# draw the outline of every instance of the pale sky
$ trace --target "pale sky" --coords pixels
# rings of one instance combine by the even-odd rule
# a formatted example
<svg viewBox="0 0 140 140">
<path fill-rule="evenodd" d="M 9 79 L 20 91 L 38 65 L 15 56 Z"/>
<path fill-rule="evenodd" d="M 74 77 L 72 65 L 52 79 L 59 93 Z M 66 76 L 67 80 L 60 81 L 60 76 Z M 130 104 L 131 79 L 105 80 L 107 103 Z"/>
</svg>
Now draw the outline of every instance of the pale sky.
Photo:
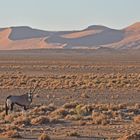
<svg viewBox="0 0 140 140">
<path fill-rule="evenodd" d="M 15 26 L 29 26 L 35 28 L 46 30 L 70 30 L 83 29 L 90 25 L 104 25 L 113 28 L 120 29 L 125 27 L 133 23 L 140 21 L 140 0 L 0 0 L 0 28 L 4 27 Z"/>
</svg>

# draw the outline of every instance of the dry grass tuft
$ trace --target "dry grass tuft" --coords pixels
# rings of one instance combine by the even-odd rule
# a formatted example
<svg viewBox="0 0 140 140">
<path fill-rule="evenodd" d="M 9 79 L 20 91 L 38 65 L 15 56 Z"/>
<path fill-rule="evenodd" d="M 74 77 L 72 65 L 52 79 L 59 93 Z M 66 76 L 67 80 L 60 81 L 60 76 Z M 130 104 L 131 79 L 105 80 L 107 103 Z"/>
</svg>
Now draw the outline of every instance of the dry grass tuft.
<svg viewBox="0 0 140 140">
<path fill-rule="evenodd" d="M 79 132 L 73 131 L 72 132 L 68 132 L 67 135 L 67 136 L 74 137 L 79 137 L 81 135 L 77 133 Z"/>
<path fill-rule="evenodd" d="M 54 111 L 56 108 L 52 105 L 47 106 L 45 105 L 41 105 L 43 106 L 36 107 L 31 111 L 33 115 L 34 113 L 35 115 L 38 114 L 42 114 L 42 115 L 47 113 L 49 111 Z"/>
<path fill-rule="evenodd" d="M 140 123 L 140 115 L 134 117 L 134 122 L 136 123 Z"/>
<path fill-rule="evenodd" d="M 51 140 L 51 139 L 46 133 L 42 133 L 38 138 L 38 140 Z"/>
<path fill-rule="evenodd" d="M 2 135 L 3 137 L 10 138 L 22 138 L 22 136 L 17 132 L 19 131 L 13 130 L 8 130 L 10 131 L 3 132 Z"/>
<path fill-rule="evenodd" d="M 97 124 L 98 125 L 100 124 L 104 125 L 109 124 L 109 120 L 108 116 L 102 113 L 97 112 L 93 112 L 92 116 L 93 122 L 93 124 Z"/>
<path fill-rule="evenodd" d="M 28 117 L 24 116 L 21 116 L 17 117 L 13 123 L 13 124 L 18 125 L 29 125 L 30 123 L 30 119 Z"/>
<path fill-rule="evenodd" d="M 0 113 L 0 119 L 4 119 L 5 117 L 5 111 L 1 112 Z"/>
<path fill-rule="evenodd" d="M 91 114 L 92 112 L 92 107 L 89 105 L 84 105 L 80 104 L 76 106 L 75 111 L 77 114 L 77 115 L 82 116 L 86 116 Z"/>
<path fill-rule="evenodd" d="M 64 108 L 69 109 L 75 108 L 78 104 L 77 102 L 69 102 L 71 103 L 67 103 L 63 105 Z"/>
<path fill-rule="evenodd" d="M 34 125 L 45 124 L 49 122 L 49 118 L 45 116 L 40 116 L 35 118 L 34 117 L 31 121 L 31 124 Z"/>
<path fill-rule="evenodd" d="M 11 124 L 7 124 L 9 125 L 6 125 L 4 129 L 5 129 L 5 131 L 15 130 L 17 130 L 15 131 L 20 130 L 18 126 Z"/>
<path fill-rule="evenodd" d="M 70 115 L 70 114 L 66 116 L 65 119 L 68 120 L 75 121 L 83 119 L 81 118 L 83 117 L 78 115 L 74 114 L 76 115 Z"/>
<path fill-rule="evenodd" d="M 50 114 L 50 117 L 60 119 L 65 117 L 65 116 L 69 114 L 67 110 L 65 108 L 61 107 L 57 109 Z"/>
<path fill-rule="evenodd" d="M 140 140 L 140 133 L 133 133 L 131 134 L 126 134 L 122 137 L 117 140 Z"/>
<path fill-rule="evenodd" d="M 4 120 L 8 123 L 10 123 L 14 121 L 15 117 L 15 115 L 13 114 L 8 114 L 10 115 L 6 115 L 4 118 Z"/>
</svg>

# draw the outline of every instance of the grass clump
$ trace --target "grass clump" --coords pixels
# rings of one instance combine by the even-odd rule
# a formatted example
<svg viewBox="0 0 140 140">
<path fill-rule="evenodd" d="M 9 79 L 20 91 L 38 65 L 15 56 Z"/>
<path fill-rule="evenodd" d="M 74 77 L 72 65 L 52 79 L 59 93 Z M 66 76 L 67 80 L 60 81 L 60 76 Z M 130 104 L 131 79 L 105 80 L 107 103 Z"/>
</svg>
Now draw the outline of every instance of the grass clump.
<svg viewBox="0 0 140 140">
<path fill-rule="evenodd" d="M 34 125 L 44 124 L 49 122 L 49 118 L 45 116 L 41 116 L 39 117 L 34 118 L 31 120 L 31 124 Z"/>
<path fill-rule="evenodd" d="M 134 120 L 135 123 L 140 123 L 140 115 L 136 116 L 135 116 L 133 120 Z"/>
<path fill-rule="evenodd" d="M 109 124 L 109 121 L 108 116 L 102 113 L 98 112 L 93 112 L 92 116 L 93 122 L 93 124 L 101 125 L 100 124 L 104 125 Z"/>
<path fill-rule="evenodd" d="M 10 138 L 22 138 L 22 137 L 17 130 L 8 130 L 10 131 L 3 132 L 2 135 L 3 137 Z"/>
<path fill-rule="evenodd" d="M 135 133 L 127 134 L 126 134 L 117 140 L 140 140 L 140 133 L 138 132 L 133 132 Z"/>
<path fill-rule="evenodd" d="M 51 140 L 50 135 L 49 137 L 46 133 L 42 133 L 38 138 L 38 140 Z"/>
<path fill-rule="evenodd" d="M 80 135 L 78 132 L 74 131 L 70 132 L 69 133 L 68 131 L 67 136 L 72 137 L 79 137 Z"/>
</svg>

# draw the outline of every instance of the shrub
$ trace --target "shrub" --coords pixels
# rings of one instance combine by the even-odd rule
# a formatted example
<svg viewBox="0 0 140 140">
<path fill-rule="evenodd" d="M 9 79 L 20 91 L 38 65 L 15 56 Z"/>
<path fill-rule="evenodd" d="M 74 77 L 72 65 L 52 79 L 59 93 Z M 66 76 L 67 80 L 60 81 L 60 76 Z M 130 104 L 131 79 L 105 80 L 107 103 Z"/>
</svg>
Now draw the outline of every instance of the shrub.
<svg viewBox="0 0 140 140">
<path fill-rule="evenodd" d="M 135 133 L 130 134 L 126 134 L 122 137 L 117 140 L 140 140 L 140 133 L 135 132 Z"/>
<path fill-rule="evenodd" d="M 108 116 L 102 113 L 97 112 L 93 112 L 92 116 L 93 122 L 93 124 L 100 124 L 105 125 L 109 123 Z"/>
<path fill-rule="evenodd" d="M 77 102 L 69 102 L 71 103 L 67 103 L 63 105 L 64 108 L 69 109 L 75 108 L 78 104 Z"/>
<path fill-rule="evenodd" d="M 64 108 L 59 108 L 57 109 L 50 114 L 50 117 L 55 118 L 59 118 L 57 119 L 63 118 L 67 115 L 69 114 L 67 110 Z"/>
<path fill-rule="evenodd" d="M 30 119 L 28 117 L 22 116 L 17 117 L 14 121 L 13 124 L 18 125 L 24 125 L 22 124 L 26 125 L 29 125 L 30 123 Z"/>
<path fill-rule="evenodd" d="M 22 136 L 17 132 L 19 131 L 14 130 L 10 130 L 8 131 L 7 131 L 1 134 L 5 137 L 8 138 L 22 138 Z"/>
<path fill-rule="evenodd" d="M 49 121 L 49 119 L 45 116 L 41 116 L 39 117 L 34 118 L 31 120 L 31 124 L 35 125 L 48 123 Z"/>
<path fill-rule="evenodd" d="M 136 123 L 140 123 L 140 115 L 134 117 L 134 122 Z"/>
<path fill-rule="evenodd" d="M 42 133 L 38 138 L 38 140 L 51 140 L 51 139 L 46 133 Z"/>
<path fill-rule="evenodd" d="M 73 131 L 72 132 L 68 132 L 67 135 L 68 136 L 76 137 L 81 136 L 77 133 L 79 132 Z"/>
</svg>

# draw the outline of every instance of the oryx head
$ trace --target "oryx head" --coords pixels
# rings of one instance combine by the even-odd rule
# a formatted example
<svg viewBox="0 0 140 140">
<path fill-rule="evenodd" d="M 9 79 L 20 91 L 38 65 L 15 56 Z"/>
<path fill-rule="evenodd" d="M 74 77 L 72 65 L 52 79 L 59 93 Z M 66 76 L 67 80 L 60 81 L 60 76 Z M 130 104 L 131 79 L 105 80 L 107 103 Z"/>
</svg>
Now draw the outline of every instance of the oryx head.
<svg viewBox="0 0 140 140">
<path fill-rule="evenodd" d="M 27 101 L 32 102 L 32 100 L 33 96 L 31 92 L 29 92 L 27 93 L 28 99 L 29 100 Z"/>
<path fill-rule="evenodd" d="M 30 87 L 30 90 L 28 94 L 28 99 L 30 100 L 31 98 L 31 101 L 35 92 L 38 87 L 40 81 L 38 81 L 32 90 Z"/>
</svg>

